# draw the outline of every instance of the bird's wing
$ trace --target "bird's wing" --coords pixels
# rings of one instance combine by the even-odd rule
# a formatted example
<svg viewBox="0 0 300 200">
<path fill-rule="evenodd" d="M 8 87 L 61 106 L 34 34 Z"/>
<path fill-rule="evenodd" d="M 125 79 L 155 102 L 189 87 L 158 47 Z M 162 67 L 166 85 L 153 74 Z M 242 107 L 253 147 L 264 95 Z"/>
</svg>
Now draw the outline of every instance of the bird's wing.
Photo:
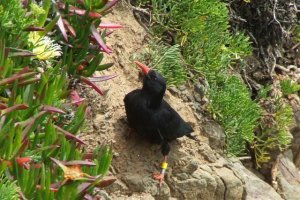
<svg viewBox="0 0 300 200">
<path fill-rule="evenodd" d="M 189 134 L 193 131 L 190 125 L 185 122 L 181 117 L 167 102 L 163 101 L 159 110 L 156 114 L 156 117 L 155 115 L 157 125 L 159 128 L 160 132 L 164 138 L 170 141 L 183 136 Z"/>
<path fill-rule="evenodd" d="M 153 110 L 148 107 L 149 103 L 147 99 L 140 91 L 141 90 L 134 90 L 125 96 L 124 100 L 126 113 L 128 121 L 130 127 L 136 129 L 137 133 L 143 137 L 150 139 L 153 143 L 155 143 L 159 144 L 163 141 L 161 137 L 158 133 L 158 129 L 157 120 L 156 121 L 154 117 L 156 111 Z"/>
</svg>

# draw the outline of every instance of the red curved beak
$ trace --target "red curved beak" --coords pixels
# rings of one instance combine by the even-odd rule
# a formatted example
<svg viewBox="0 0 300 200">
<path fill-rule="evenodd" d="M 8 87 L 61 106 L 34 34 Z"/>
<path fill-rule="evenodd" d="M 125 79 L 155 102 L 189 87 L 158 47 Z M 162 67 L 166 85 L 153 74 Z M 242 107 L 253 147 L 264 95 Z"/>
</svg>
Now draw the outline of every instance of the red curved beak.
<svg viewBox="0 0 300 200">
<path fill-rule="evenodd" d="M 147 66 L 137 61 L 133 61 L 139 66 L 137 67 L 140 67 L 145 75 L 147 75 L 151 69 Z"/>
</svg>

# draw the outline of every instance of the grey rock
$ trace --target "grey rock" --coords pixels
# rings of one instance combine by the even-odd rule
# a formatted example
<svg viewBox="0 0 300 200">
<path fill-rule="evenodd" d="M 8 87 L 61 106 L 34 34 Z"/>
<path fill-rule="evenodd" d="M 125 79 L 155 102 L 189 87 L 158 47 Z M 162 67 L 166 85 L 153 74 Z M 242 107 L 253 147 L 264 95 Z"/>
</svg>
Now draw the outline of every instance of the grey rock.
<svg viewBox="0 0 300 200">
<path fill-rule="evenodd" d="M 190 160 L 188 164 L 186 164 L 188 165 L 184 167 L 183 170 L 185 173 L 191 174 L 198 169 L 198 167 L 200 164 L 199 160 L 195 159 L 191 159 L 193 160 Z"/>
<path fill-rule="evenodd" d="M 112 199 L 105 190 L 103 190 L 96 188 L 94 191 L 94 195 L 100 196 L 102 198 L 100 199 L 108 200 L 112 200 Z"/>
<path fill-rule="evenodd" d="M 299 169 L 300 167 L 300 127 L 297 126 L 292 129 L 291 130 L 292 136 L 293 134 L 293 139 L 291 148 L 293 153 L 293 159 L 295 164 Z"/>
<path fill-rule="evenodd" d="M 198 83 L 194 85 L 194 89 L 196 93 L 200 95 L 200 98 L 203 98 L 205 94 L 205 90 L 204 86 L 199 83 Z"/>
<path fill-rule="evenodd" d="M 296 200 L 300 199 L 300 172 L 296 167 L 292 161 L 288 158 L 282 155 L 279 156 L 278 167 L 278 172 L 277 179 L 276 179 L 278 183 L 278 190 L 284 199 L 295 200 Z"/>
<path fill-rule="evenodd" d="M 242 199 L 244 191 L 244 186 L 242 182 L 232 171 L 227 168 L 223 167 L 224 168 L 215 168 L 215 170 L 217 174 L 221 179 L 223 182 L 225 186 L 225 196 L 224 194 L 225 199 L 235 200 L 239 200 Z"/>
<path fill-rule="evenodd" d="M 110 197 L 114 200 L 155 200 L 155 199 L 151 194 L 145 193 L 137 193 L 139 194 L 134 194 L 129 196 L 127 195 L 118 194 L 114 194 Z"/>
<path fill-rule="evenodd" d="M 278 178 L 279 190 L 279 191 L 283 192 L 281 193 L 284 199 L 293 200 L 299 200 L 300 198 L 300 194 L 299 192 L 300 188 L 293 187 L 282 175 L 280 175 L 276 178 Z"/>
<path fill-rule="evenodd" d="M 176 176 L 178 180 L 183 180 L 181 181 L 186 180 L 189 178 L 189 175 L 186 173 L 180 173 L 176 175 Z"/>
<path fill-rule="evenodd" d="M 202 102 L 202 98 L 201 95 L 200 95 L 196 93 L 194 93 L 194 98 L 196 102 L 201 103 Z"/>
<path fill-rule="evenodd" d="M 109 193 L 111 193 L 119 191 L 123 192 L 124 191 L 128 191 L 128 188 L 121 180 L 117 179 L 113 184 L 105 188 L 105 190 Z"/>
<path fill-rule="evenodd" d="M 158 193 L 154 195 L 152 196 L 154 196 L 156 200 L 162 200 L 169 199 L 169 198 L 171 194 L 171 192 L 169 186 L 164 182 L 160 188 L 158 185 L 158 183 L 156 183 L 156 185 Z"/>
<path fill-rule="evenodd" d="M 185 85 L 181 85 L 177 88 L 181 91 L 185 91 L 186 90 L 186 86 Z"/>
<path fill-rule="evenodd" d="M 210 147 L 208 144 L 204 143 L 202 143 L 200 147 L 200 152 L 203 157 L 207 160 L 211 162 L 216 162 L 217 159 L 215 153 Z"/>
<path fill-rule="evenodd" d="M 294 110 L 294 116 L 295 122 L 297 126 L 300 126 L 300 110 Z"/>
<path fill-rule="evenodd" d="M 232 169 L 238 174 L 240 178 L 241 176 L 245 185 L 246 200 L 257 200 L 261 199 L 266 200 L 278 200 L 282 199 L 279 194 L 275 191 L 275 189 L 265 182 L 257 177 L 257 176 L 247 169 L 239 162 L 234 162 L 233 165 Z"/>
<path fill-rule="evenodd" d="M 184 101 L 189 102 L 193 102 L 194 100 L 194 96 L 187 90 L 183 90 L 185 91 L 181 91 L 181 95 L 182 95 Z"/>
<path fill-rule="evenodd" d="M 167 199 L 170 195 L 170 189 L 166 183 L 162 183 L 164 184 L 160 187 L 159 188 L 159 183 L 155 180 L 154 180 L 150 177 L 143 177 L 137 174 L 126 174 L 123 178 L 123 180 L 126 184 L 130 191 L 135 192 L 143 192 L 151 194 L 153 197 L 154 195 L 156 199 Z"/>
<path fill-rule="evenodd" d="M 203 170 L 212 174 L 213 172 L 210 166 L 209 166 L 205 164 L 204 165 L 200 165 L 199 168 Z"/>
<path fill-rule="evenodd" d="M 293 161 L 293 153 L 291 149 L 290 149 L 286 150 L 286 151 L 282 153 L 284 157 L 288 158 L 290 161 Z"/>
<path fill-rule="evenodd" d="M 225 133 L 223 128 L 217 123 L 213 121 L 207 121 L 209 122 L 205 122 L 202 126 L 204 131 L 204 135 L 208 137 L 209 139 L 209 143 L 212 148 L 218 150 L 223 150 L 223 149 L 225 145 Z"/>
<path fill-rule="evenodd" d="M 142 177 L 137 174 L 127 174 L 122 178 L 125 183 L 130 190 L 134 192 L 143 192 L 145 189 L 143 182 L 143 181 Z"/>
<path fill-rule="evenodd" d="M 172 95 L 176 96 L 181 92 L 175 87 L 169 87 L 168 89 Z"/>
<path fill-rule="evenodd" d="M 217 200 L 222 199 L 224 199 L 225 191 L 225 186 L 223 180 L 216 174 L 211 175 L 213 176 L 216 181 L 217 185 L 216 191 L 215 196 L 214 194 L 216 200 L 219 199 Z"/>
<path fill-rule="evenodd" d="M 217 193 L 220 191 L 217 191 L 218 187 L 218 181 L 213 175 L 208 172 L 198 169 L 192 174 L 194 175 L 189 175 L 185 174 L 189 177 L 188 178 L 184 180 L 180 180 L 179 177 L 183 175 L 182 174 L 174 175 L 172 179 L 172 183 L 169 184 L 173 191 L 172 195 L 173 197 L 173 195 L 179 199 L 200 199 L 211 200 L 216 199 Z"/>
</svg>

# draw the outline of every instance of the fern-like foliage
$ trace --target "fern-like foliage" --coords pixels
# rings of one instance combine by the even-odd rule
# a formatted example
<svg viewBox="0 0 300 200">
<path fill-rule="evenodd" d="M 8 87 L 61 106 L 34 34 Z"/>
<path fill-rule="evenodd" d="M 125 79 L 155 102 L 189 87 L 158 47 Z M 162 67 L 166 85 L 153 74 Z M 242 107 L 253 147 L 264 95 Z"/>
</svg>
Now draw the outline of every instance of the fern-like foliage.
<svg viewBox="0 0 300 200">
<path fill-rule="evenodd" d="M 19 193 L 17 193 L 21 190 L 17 187 L 16 182 L 17 181 L 10 181 L 7 177 L 3 176 L 1 177 L 0 178 L 0 199 L 3 200 L 18 200 L 19 198 Z"/>
<path fill-rule="evenodd" d="M 266 114 L 261 118 L 259 131 L 257 133 L 252 145 L 255 152 L 256 165 L 260 168 L 261 164 L 269 162 L 272 159 L 276 159 L 276 155 L 281 152 L 288 148 L 291 143 L 292 136 L 289 130 L 293 120 L 293 112 L 291 106 L 287 103 L 286 103 L 282 97 L 278 97 L 272 98 L 269 97 L 261 100 L 262 107 L 266 110 Z"/>
<path fill-rule="evenodd" d="M 250 94 L 246 87 L 241 81 L 238 77 L 231 75 L 225 75 L 223 76 L 217 76 L 220 82 L 224 83 L 211 88 L 210 97 L 211 99 L 209 108 L 216 118 L 222 125 L 224 127 L 227 138 L 227 152 L 232 155 L 237 155 L 245 153 L 245 142 L 253 142 L 255 136 L 254 131 L 261 114 L 261 110 L 258 104 L 252 101 L 250 97 Z"/>
<path fill-rule="evenodd" d="M 187 79 L 187 70 L 184 63 L 182 56 L 181 57 L 180 47 L 179 45 L 167 46 L 160 42 L 153 42 L 151 43 L 150 43 L 148 48 L 140 55 L 141 59 L 143 60 L 152 67 L 158 71 L 167 79 L 168 85 L 179 85 L 184 83 Z"/>
</svg>

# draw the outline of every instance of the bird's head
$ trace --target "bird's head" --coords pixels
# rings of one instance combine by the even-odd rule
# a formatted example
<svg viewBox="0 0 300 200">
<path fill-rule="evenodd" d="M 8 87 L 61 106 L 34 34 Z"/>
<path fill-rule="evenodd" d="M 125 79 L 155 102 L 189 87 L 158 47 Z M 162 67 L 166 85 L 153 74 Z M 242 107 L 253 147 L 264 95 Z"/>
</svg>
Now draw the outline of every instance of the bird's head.
<svg viewBox="0 0 300 200">
<path fill-rule="evenodd" d="M 137 61 L 135 61 L 135 62 L 143 72 L 144 73 L 143 86 L 143 90 L 144 90 L 150 93 L 160 95 L 165 93 L 166 87 L 166 80 L 157 72 L 151 69 L 147 66 Z"/>
</svg>

